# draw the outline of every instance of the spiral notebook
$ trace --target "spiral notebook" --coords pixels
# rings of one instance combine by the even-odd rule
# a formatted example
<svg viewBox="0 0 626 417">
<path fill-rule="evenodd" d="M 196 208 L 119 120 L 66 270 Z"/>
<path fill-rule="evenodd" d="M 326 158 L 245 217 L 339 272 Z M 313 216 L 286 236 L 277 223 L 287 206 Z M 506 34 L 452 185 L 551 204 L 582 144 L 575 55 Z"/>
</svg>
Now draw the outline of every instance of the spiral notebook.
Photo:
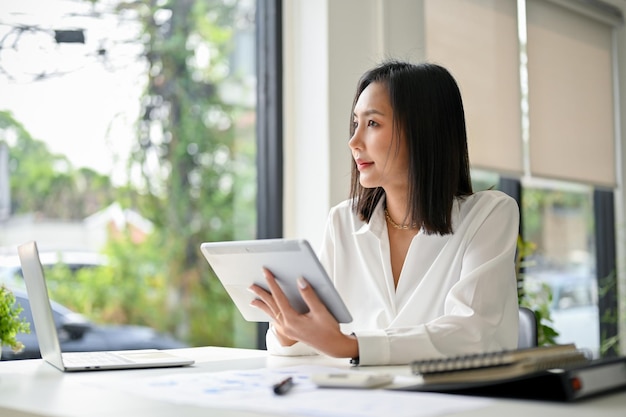
<svg viewBox="0 0 626 417">
<path fill-rule="evenodd" d="M 411 363 L 411 372 L 422 376 L 425 384 L 436 384 L 474 382 L 508 379 L 555 368 L 565 368 L 590 361 L 590 354 L 585 350 L 578 349 L 574 344 L 564 344 L 536 347 L 517 350 L 457 356 L 439 359 L 415 361 Z"/>
</svg>

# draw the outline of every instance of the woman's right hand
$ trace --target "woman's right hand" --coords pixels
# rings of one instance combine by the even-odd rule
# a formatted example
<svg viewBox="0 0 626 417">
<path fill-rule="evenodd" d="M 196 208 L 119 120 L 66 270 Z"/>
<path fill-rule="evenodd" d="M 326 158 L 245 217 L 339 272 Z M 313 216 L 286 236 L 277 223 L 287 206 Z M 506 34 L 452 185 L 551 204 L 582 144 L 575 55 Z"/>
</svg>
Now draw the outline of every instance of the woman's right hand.
<svg viewBox="0 0 626 417">
<path fill-rule="evenodd" d="M 280 344 L 285 347 L 294 345 L 297 341 L 286 336 L 284 332 L 281 319 L 282 312 L 279 308 L 275 299 L 271 294 L 263 288 L 257 285 L 251 285 L 250 290 L 258 297 L 249 304 L 265 312 L 268 316 L 273 318 L 271 325 L 271 329 Z M 267 276 L 269 275 L 273 278 L 271 271 L 264 269 L 263 273 Z"/>
<path fill-rule="evenodd" d="M 273 274 L 269 270 L 264 269 L 265 276 L 271 293 L 258 286 L 254 285 L 249 289 L 259 297 L 250 304 L 261 309 L 274 319 L 273 326 L 280 344 L 284 346 L 291 346 L 297 341 L 303 342 L 320 352 L 333 357 L 358 357 L 358 343 L 354 335 L 346 335 L 341 332 L 340 325 L 317 296 L 314 290 L 303 277 L 298 278 L 298 285 L 300 294 L 310 310 L 306 313 L 299 313 L 293 309 L 284 293 L 278 284 Z"/>
</svg>

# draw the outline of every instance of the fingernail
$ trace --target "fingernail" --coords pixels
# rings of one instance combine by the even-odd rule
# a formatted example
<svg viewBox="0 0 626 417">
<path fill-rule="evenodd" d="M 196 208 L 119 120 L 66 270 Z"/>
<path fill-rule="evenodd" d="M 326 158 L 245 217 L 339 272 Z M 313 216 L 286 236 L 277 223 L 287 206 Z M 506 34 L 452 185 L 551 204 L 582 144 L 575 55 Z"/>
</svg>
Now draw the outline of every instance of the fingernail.
<svg viewBox="0 0 626 417">
<path fill-rule="evenodd" d="M 299 277 L 297 280 L 298 285 L 300 289 L 306 289 L 308 285 L 307 281 L 302 277 Z"/>
</svg>

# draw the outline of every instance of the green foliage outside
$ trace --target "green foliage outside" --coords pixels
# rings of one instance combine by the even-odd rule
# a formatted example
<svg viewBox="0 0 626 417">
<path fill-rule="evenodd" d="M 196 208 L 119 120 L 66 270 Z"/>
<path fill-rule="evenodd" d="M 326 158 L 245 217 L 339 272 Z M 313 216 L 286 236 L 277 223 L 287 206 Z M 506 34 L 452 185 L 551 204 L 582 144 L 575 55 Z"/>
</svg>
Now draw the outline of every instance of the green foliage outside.
<svg viewBox="0 0 626 417">
<path fill-rule="evenodd" d="M 545 214 L 547 210 L 558 210 L 583 213 L 582 215 L 586 221 L 585 227 L 588 235 L 593 235 L 594 225 L 592 213 L 591 200 L 587 194 L 583 192 L 574 192 L 567 190 L 541 189 L 525 188 L 522 199 L 523 203 L 524 233 L 524 239 L 536 243 L 535 251 L 541 252 L 544 249 L 540 246 L 542 231 L 544 226 Z"/>
<path fill-rule="evenodd" d="M 187 330 L 190 336 L 186 341 L 192 345 L 207 345 L 230 346 L 234 345 L 233 330 L 232 303 L 226 298 L 218 281 L 207 272 L 200 284 L 191 289 L 198 296 L 191 298 L 191 305 L 179 305 L 177 294 L 173 294 L 166 272 L 165 259 L 153 245 L 157 240 L 152 235 L 150 240 L 140 245 L 133 244 L 128 237 L 111 242 L 104 251 L 110 261 L 106 266 L 86 268 L 73 272 L 65 265 L 61 263 L 47 271 L 48 286 L 53 299 L 101 323 L 129 323 L 148 326 L 163 332 L 174 334 L 179 330 L 182 318 L 181 310 L 193 311 L 197 320 L 190 320 L 191 327 Z"/>
<path fill-rule="evenodd" d="M 17 333 L 26 333 L 30 332 L 30 326 L 25 320 L 20 318 L 20 313 L 22 312 L 22 308 L 16 301 L 14 294 L 3 285 L 0 288 L 0 347 L 5 346 L 9 346 L 13 351 L 18 352 L 24 348 L 23 344 L 16 339 Z"/>
<path fill-rule="evenodd" d="M 0 143 L 9 147 L 9 165 L 11 176 L 12 214 L 35 214 L 41 218 L 79 221 L 114 202 L 133 209 L 152 222 L 154 229 L 145 241 L 139 242 L 129 234 L 112 236 L 104 251 L 110 263 L 102 268 L 80 270 L 74 275 L 61 265 L 50 273 L 50 291 L 54 299 L 98 322 L 144 324 L 170 333 L 191 345 L 214 345 L 252 347 L 255 327 L 242 320 L 219 282 L 212 274 L 199 250 L 200 242 L 254 237 L 256 220 L 255 209 L 256 181 L 254 108 L 224 100 L 221 88 L 227 83 L 238 85 L 239 75 L 229 68 L 235 30 L 251 26 L 249 11 L 241 12 L 237 1 L 197 0 L 171 1 L 136 0 L 120 2 L 117 11 L 121 17 L 131 15 L 141 23 L 142 31 L 134 41 L 143 45 L 143 59 L 147 68 L 141 115 L 137 123 L 136 141 L 127 170 L 135 182 L 114 187 L 107 176 L 88 169 L 75 169 L 64 156 L 51 154 L 44 143 L 33 138 L 9 112 L 0 112 Z M 200 51 L 208 51 L 208 62 L 197 59 Z M 154 16 L 169 16 L 162 21 Z"/>
<path fill-rule="evenodd" d="M 600 352 L 601 356 L 606 356 L 618 354 L 620 351 L 620 342 L 621 338 L 619 333 L 613 336 L 607 335 L 605 330 L 601 330 L 600 339 Z M 599 298 L 604 298 L 609 293 L 619 294 L 617 286 L 617 280 L 615 276 L 615 271 L 607 276 L 600 279 L 598 283 L 599 294 Z M 600 317 L 600 321 L 602 324 L 606 324 L 612 327 L 619 324 L 619 313 L 618 308 L 605 308 L 604 314 Z"/>
<path fill-rule="evenodd" d="M 75 169 L 64 155 L 51 154 L 44 142 L 34 139 L 18 120 L 8 111 L 0 111 L 0 144 L 4 143 L 9 149 L 9 162 L 11 199 L 12 203 L 11 212 L 15 214 L 38 213 L 46 217 L 61 220 L 80 220 L 115 201 L 115 192 L 108 177 L 87 168 Z"/>
<path fill-rule="evenodd" d="M 232 325 L 236 312 L 221 286 L 215 279 L 207 279 L 208 269 L 199 252 L 200 243 L 207 240 L 233 240 L 244 222 L 248 227 L 248 238 L 254 234 L 254 195 L 246 194 L 241 189 L 254 182 L 254 123 L 241 123 L 246 114 L 254 114 L 254 110 L 226 102 L 219 91 L 226 82 L 235 82 L 237 75 L 228 70 L 229 58 L 234 46 L 233 42 L 234 28 L 244 20 L 235 2 L 197 0 L 161 2 L 139 0 L 123 3 L 122 8 L 136 11 L 143 28 L 142 42 L 148 66 L 146 90 L 142 102 L 142 115 L 137 127 L 137 143 L 132 156 L 132 167 L 142 172 L 144 181 L 141 191 L 145 197 L 138 208 L 154 222 L 157 232 L 152 243 L 163 259 L 167 283 L 168 304 L 177 306 L 174 334 L 186 340 L 204 344 L 232 335 Z M 155 24 L 154 16 L 164 11 L 172 14 L 165 25 Z M 204 63 L 196 59 L 199 50 L 208 50 L 210 59 Z M 196 339 L 198 333 L 208 335 L 200 340 Z"/>
</svg>

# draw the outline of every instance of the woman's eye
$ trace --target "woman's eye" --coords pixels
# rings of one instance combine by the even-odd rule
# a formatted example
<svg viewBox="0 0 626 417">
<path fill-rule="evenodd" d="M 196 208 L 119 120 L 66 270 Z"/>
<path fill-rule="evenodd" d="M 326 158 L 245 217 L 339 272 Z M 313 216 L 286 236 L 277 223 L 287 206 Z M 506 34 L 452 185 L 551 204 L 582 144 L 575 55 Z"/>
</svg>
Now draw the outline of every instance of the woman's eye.
<svg viewBox="0 0 626 417">
<path fill-rule="evenodd" d="M 373 127 L 375 127 L 379 125 L 378 123 L 372 120 L 369 120 L 368 122 L 368 126 Z"/>
<path fill-rule="evenodd" d="M 353 120 L 352 125 L 355 130 L 358 126 L 358 122 L 357 121 L 354 121 Z"/>
</svg>

